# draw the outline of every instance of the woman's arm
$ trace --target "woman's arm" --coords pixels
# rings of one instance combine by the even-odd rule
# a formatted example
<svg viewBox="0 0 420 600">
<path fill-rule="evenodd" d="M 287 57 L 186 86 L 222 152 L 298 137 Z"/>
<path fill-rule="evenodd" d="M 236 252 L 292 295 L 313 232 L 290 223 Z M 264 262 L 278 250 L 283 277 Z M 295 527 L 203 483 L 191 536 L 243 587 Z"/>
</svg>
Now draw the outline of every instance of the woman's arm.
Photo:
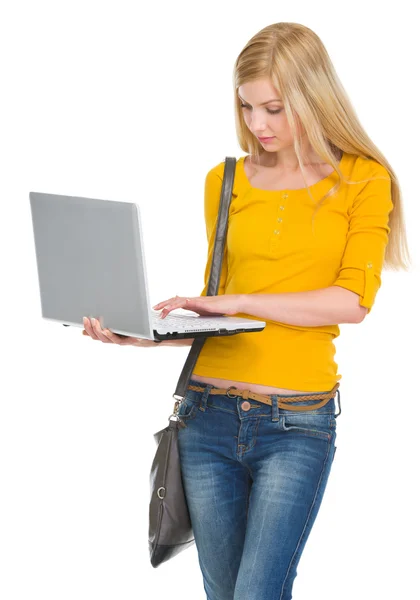
<svg viewBox="0 0 420 600">
<path fill-rule="evenodd" d="M 171 346 L 191 346 L 194 340 L 194 338 L 187 338 L 185 339 L 164 340 L 163 340 L 160 345 Z"/>
<path fill-rule="evenodd" d="M 132 345 L 139 347 L 163 346 L 191 346 L 194 340 L 193 338 L 188 338 L 186 339 L 182 339 L 164 340 L 158 343 L 155 343 L 151 340 L 146 340 L 140 339 Z"/>
</svg>

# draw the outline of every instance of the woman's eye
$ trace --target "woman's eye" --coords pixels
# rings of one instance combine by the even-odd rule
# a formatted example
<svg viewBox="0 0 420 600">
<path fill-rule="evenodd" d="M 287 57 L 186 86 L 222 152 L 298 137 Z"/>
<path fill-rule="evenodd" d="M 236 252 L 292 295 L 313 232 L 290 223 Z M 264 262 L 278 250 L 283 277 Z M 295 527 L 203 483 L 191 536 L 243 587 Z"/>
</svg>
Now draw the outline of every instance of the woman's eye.
<svg viewBox="0 0 420 600">
<path fill-rule="evenodd" d="M 282 109 L 281 108 L 274 111 L 267 109 L 268 113 L 271 114 L 276 114 L 280 113 Z M 240 104 L 241 107 L 244 108 L 250 108 L 250 107 L 244 104 Z"/>
</svg>

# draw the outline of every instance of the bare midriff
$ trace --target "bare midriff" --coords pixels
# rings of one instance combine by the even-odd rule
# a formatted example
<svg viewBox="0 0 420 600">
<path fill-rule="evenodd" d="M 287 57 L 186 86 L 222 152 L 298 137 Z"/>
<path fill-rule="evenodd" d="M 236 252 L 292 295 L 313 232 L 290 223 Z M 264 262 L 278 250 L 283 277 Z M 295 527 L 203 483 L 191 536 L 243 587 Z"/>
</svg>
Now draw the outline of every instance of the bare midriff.
<svg viewBox="0 0 420 600">
<path fill-rule="evenodd" d="M 241 390 L 249 390 L 252 392 L 260 394 L 280 394 L 284 395 L 307 394 L 312 394 L 321 393 L 318 391 L 305 391 L 274 387 L 267 386 L 246 382 L 215 378 L 198 375 L 194 373 L 190 376 L 194 381 L 198 381 L 204 384 L 211 384 L 219 388 L 235 387 Z"/>
</svg>

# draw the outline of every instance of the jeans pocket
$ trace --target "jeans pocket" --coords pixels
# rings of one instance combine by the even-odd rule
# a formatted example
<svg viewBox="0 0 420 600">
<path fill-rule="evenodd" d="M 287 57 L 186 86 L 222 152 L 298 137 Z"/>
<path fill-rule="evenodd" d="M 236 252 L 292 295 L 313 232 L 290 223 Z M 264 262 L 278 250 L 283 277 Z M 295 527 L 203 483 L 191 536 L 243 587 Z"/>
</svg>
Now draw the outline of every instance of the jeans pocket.
<svg viewBox="0 0 420 600">
<path fill-rule="evenodd" d="M 178 416 L 184 420 L 191 420 L 195 417 L 198 407 L 198 406 L 195 400 L 191 398 L 191 396 L 187 393 L 186 395 L 179 405 L 178 410 Z"/>
<path fill-rule="evenodd" d="M 302 411 L 300 412 L 285 412 L 282 417 L 282 427 L 284 431 L 288 431 L 312 437 L 330 440 L 335 429 L 334 416 L 330 413 L 319 413 L 315 411 L 309 412 Z"/>
</svg>

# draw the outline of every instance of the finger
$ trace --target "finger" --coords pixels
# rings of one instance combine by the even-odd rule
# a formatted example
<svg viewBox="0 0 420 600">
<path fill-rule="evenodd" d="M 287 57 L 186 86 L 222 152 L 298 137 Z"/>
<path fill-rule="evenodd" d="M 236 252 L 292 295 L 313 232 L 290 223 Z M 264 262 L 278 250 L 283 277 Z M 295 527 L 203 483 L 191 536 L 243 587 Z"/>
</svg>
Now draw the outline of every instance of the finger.
<svg viewBox="0 0 420 600">
<path fill-rule="evenodd" d="M 103 335 L 108 339 L 110 343 L 119 343 L 119 336 L 107 329 L 103 329 L 102 331 L 102 335 Z"/>
<path fill-rule="evenodd" d="M 163 301 L 152 307 L 153 309 L 158 310 L 164 306 L 173 299 L 169 299 L 165 301 Z"/>
<path fill-rule="evenodd" d="M 176 300 L 178 298 L 177 294 L 175 297 L 173 297 L 161 302 L 151 308 L 158 310 L 169 303 Z"/>
<path fill-rule="evenodd" d="M 165 306 L 160 315 L 160 318 L 164 318 L 171 311 L 177 308 L 186 307 L 191 303 L 184 298 L 177 302 L 169 305 L 170 306 Z"/>
<path fill-rule="evenodd" d="M 167 304 L 164 309 L 162 309 L 160 316 L 161 319 L 165 318 L 169 312 L 175 309 L 179 305 L 175 304 Z"/>
<path fill-rule="evenodd" d="M 118 335 L 108 329 L 105 329 L 101 332 L 111 341 L 109 342 L 121 345 L 127 344 L 127 340 L 130 340 L 134 339 L 128 336 L 120 335 Z"/>
<path fill-rule="evenodd" d="M 131 336 L 120 334 L 116 334 L 110 330 L 108 329 L 102 329 L 102 334 L 106 336 L 110 341 L 112 343 L 114 343 L 120 345 L 132 345 L 136 340 L 136 338 Z"/>
<path fill-rule="evenodd" d="M 91 322 L 89 318 L 84 317 L 83 320 L 85 328 L 88 334 L 92 339 L 97 340 L 99 339 L 93 330 Z"/>
<path fill-rule="evenodd" d="M 105 343 L 112 343 L 110 339 L 102 333 L 102 328 L 99 321 L 97 319 L 91 318 L 92 322 L 93 328 L 95 332 L 98 337 L 98 339 Z"/>
</svg>

